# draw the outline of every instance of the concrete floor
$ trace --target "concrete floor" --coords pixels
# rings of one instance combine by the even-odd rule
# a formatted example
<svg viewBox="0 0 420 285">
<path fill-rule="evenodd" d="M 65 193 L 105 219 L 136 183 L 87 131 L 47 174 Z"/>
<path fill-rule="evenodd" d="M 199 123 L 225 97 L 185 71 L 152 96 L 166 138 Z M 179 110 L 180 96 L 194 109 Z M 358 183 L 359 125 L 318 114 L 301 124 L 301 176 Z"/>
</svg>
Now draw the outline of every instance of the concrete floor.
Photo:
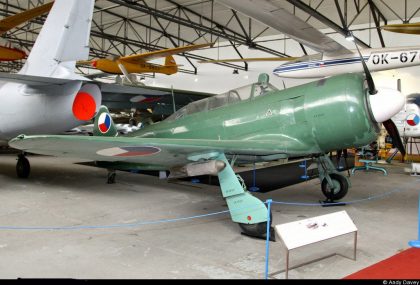
<svg viewBox="0 0 420 285">
<path fill-rule="evenodd" d="M 228 214 L 170 223 L 117 228 L 62 230 L 20 230 L 0 229 L 0 278 L 62 278 L 95 279 L 192 278 L 196 279 L 219 278 L 240 278 L 255 279 L 264 278 L 265 250 L 265 241 L 242 236 L 238 226 L 231 222 Z M 106 185 L 106 171 L 73 163 L 77 160 L 36 156 L 30 157 L 32 171 L 29 180 L 19 180 L 15 174 L 15 157 L 11 155 L 0 155 L 0 226 L 33 227 L 104 226 L 192 216 L 227 210 L 217 186 L 168 183 L 153 177 L 130 173 L 118 172 L 116 184 Z M 390 176 L 384 176 L 378 172 L 357 172 L 351 179 L 353 186 L 344 200 L 348 201 L 357 200 L 394 191 L 400 191 L 376 200 L 370 200 L 342 207 L 298 206 L 273 205 L 274 225 L 339 211 L 346 210 L 358 228 L 357 262 L 351 259 L 353 251 L 353 235 L 347 235 L 291 251 L 291 267 L 308 263 L 289 272 L 289 278 L 304 279 L 339 279 L 408 248 L 408 241 L 417 238 L 417 211 L 420 179 L 403 172 L 406 165 L 395 163 L 387 167 Z M 263 194 L 254 194 L 262 200 L 271 199 L 278 201 L 313 203 L 323 198 L 318 179 Z M 285 262 L 284 248 L 280 242 L 270 242 L 270 278 L 283 279 Z"/>
</svg>

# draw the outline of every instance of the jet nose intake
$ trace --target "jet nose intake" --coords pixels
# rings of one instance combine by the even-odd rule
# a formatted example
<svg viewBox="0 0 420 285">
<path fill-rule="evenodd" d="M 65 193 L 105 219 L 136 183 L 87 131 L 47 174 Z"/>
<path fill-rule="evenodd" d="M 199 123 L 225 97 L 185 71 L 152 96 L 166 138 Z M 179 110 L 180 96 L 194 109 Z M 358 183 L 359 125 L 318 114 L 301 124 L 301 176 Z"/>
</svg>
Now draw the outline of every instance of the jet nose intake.
<svg viewBox="0 0 420 285">
<path fill-rule="evenodd" d="M 380 88 L 375 95 L 369 95 L 369 99 L 370 103 L 371 111 L 377 123 L 381 123 L 386 121 L 391 118 L 400 111 L 403 107 L 405 102 L 405 98 L 403 94 L 397 90 L 393 89 L 384 88 Z"/>
</svg>

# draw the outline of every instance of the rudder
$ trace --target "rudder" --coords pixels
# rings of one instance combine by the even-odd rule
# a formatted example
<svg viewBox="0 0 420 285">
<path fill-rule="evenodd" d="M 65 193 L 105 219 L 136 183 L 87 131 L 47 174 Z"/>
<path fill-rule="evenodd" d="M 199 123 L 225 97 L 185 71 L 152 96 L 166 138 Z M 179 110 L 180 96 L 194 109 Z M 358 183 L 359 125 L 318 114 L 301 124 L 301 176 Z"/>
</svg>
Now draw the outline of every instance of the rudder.
<svg viewBox="0 0 420 285">
<path fill-rule="evenodd" d="M 89 54 L 89 41 L 92 18 L 94 6 L 94 0 L 56 0 L 49 14 L 22 70 L 18 73 L 22 74 L 49 77 L 73 79 L 77 79 L 78 76 L 74 73 L 76 61 L 87 59 Z"/>
<path fill-rule="evenodd" d="M 166 69 L 164 73 L 168 75 L 170 75 L 176 73 L 177 73 L 178 69 L 178 65 L 177 65 L 175 60 L 173 56 L 171 55 L 165 57 L 165 66 L 164 64 L 165 69 Z"/>
<path fill-rule="evenodd" d="M 96 116 L 95 115 L 95 120 L 93 134 L 95 136 L 101 136 L 114 137 L 118 135 L 117 129 L 110 115 L 107 107 L 105 106 L 101 106 Z"/>
</svg>

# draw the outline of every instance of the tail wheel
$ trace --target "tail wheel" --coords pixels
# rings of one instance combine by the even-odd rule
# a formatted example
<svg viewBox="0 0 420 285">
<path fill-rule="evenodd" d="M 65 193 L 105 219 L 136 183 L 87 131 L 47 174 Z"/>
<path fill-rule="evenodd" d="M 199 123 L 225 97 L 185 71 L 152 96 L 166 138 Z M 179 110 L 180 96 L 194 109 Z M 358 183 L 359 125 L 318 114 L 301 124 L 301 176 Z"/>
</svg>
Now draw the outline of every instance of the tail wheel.
<svg viewBox="0 0 420 285">
<path fill-rule="evenodd" d="M 267 227 L 267 222 L 260 222 L 262 223 L 250 224 L 246 224 L 238 223 L 239 226 L 245 235 L 251 236 L 253 237 L 266 239 Z M 270 235 L 273 235 L 271 227 L 272 223 L 272 214 L 270 211 Z"/>
<path fill-rule="evenodd" d="M 30 164 L 28 160 L 25 156 L 21 155 L 22 156 L 19 156 L 16 167 L 17 176 L 20 178 L 28 178 L 30 173 Z"/>
<path fill-rule="evenodd" d="M 335 187 L 335 188 L 332 192 L 332 190 L 328 183 L 326 178 L 323 179 L 322 184 L 322 191 L 325 196 L 329 199 L 335 200 L 339 200 L 343 198 L 347 194 L 348 190 L 348 183 L 344 176 L 340 175 L 341 174 L 331 173 L 330 177 Z"/>
</svg>

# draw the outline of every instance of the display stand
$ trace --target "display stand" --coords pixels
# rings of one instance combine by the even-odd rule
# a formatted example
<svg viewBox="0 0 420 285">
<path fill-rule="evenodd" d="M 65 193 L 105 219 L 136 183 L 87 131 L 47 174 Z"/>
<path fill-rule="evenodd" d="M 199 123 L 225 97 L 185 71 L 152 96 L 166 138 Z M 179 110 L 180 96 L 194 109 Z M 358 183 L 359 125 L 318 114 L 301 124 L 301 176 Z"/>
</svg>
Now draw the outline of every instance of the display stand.
<svg viewBox="0 0 420 285">
<path fill-rule="evenodd" d="M 285 278 L 288 279 L 289 263 L 289 254 L 291 250 L 322 241 L 347 234 L 354 233 L 354 255 L 353 259 L 356 260 L 357 234 L 357 229 L 350 217 L 348 215 L 346 211 L 342 211 L 334 213 L 320 216 L 294 222 L 274 226 L 276 233 L 286 248 L 286 259 Z"/>
<path fill-rule="evenodd" d="M 377 160 L 359 159 L 359 162 L 363 163 L 365 165 L 363 166 L 354 167 L 351 171 L 351 174 L 354 175 L 356 170 L 367 170 L 367 171 L 371 169 L 374 170 L 382 171 L 385 176 L 387 175 L 387 170 L 386 172 L 385 168 L 372 165 L 378 162 Z"/>
</svg>

